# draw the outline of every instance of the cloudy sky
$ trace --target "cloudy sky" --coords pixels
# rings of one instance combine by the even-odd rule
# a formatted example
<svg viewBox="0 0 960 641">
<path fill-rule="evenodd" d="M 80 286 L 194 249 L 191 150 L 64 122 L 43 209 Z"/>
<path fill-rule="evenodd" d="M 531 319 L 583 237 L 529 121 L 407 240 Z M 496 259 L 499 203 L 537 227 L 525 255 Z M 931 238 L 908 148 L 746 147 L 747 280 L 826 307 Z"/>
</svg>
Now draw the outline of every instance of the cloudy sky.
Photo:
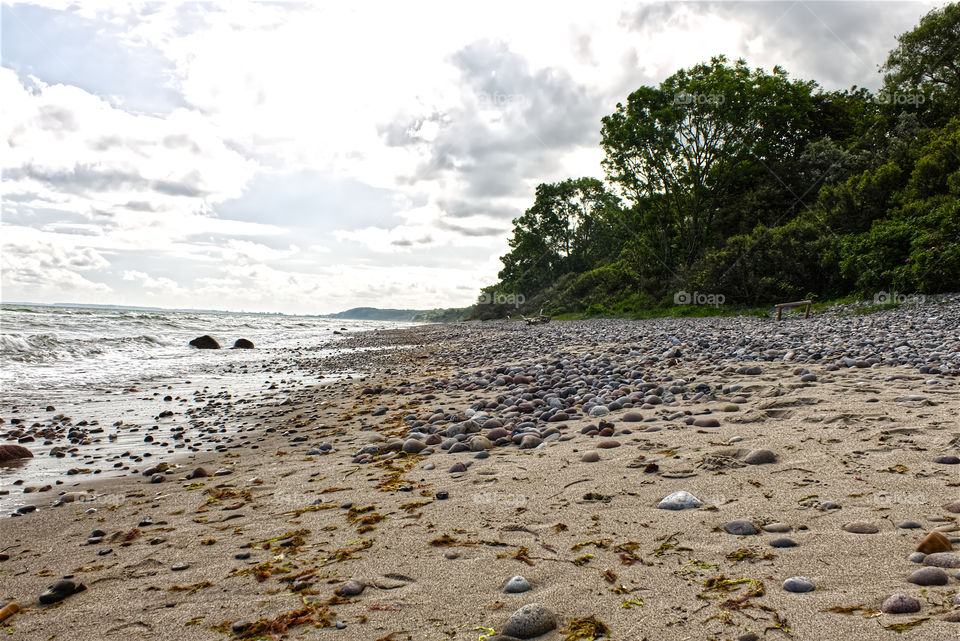
<svg viewBox="0 0 960 641">
<path fill-rule="evenodd" d="M 717 2 L 713 3 L 521 2 L 349 2 L 247 3 L 53 1 L 3 4 L 0 82 L 0 161 L 2 165 L 2 295 L 3 301 L 82 302 L 322 314 L 357 306 L 424 308 L 470 305 L 480 288 L 495 281 L 514 218 L 530 205 L 537 183 L 584 175 L 601 177 L 600 120 L 633 90 L 721 53 L 767 69 L 779 63 L 795 77 L 817 80 L 827 89 L 880 85 L 877 69 L 899 33 L 911 29 L 934 4 L 891 2 Z"/>
</svg>

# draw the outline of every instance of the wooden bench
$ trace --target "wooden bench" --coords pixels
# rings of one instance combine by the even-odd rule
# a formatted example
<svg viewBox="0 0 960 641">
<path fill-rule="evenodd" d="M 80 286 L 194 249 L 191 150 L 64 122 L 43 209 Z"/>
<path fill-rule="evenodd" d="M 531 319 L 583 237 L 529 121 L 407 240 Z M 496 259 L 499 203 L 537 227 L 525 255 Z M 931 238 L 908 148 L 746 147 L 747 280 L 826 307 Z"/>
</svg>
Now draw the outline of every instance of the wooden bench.
<svg viewBox="0 0 960 641">
<path fill-rule="evenodd" d="M 812 304 L 812 300 L 802 300 L 804 301 L 799 301 L 777 304 L 773 307 L 777 310 L 777 318 L 778 322 L 781 321 L 781 317 L 783 309 L 791 309 L 799 307 L 805 307 L 804 319 L 808 318 Z"/>
</svg>

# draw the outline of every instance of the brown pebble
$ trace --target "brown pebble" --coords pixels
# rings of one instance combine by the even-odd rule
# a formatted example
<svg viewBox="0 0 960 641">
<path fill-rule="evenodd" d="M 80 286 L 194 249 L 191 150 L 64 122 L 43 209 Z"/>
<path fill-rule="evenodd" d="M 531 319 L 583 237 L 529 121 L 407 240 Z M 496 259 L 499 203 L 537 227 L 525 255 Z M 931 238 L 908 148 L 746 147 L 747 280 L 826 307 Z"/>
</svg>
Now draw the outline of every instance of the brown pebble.
<svg viewBox="0 0 960 641">
<path fill-rule="evenodd" d="M 940 552 L 948 552 L 952 550 L 952 543 L 946 536 L 939 532 L 933 531 L 926 535 L 917 547 L 916 551 L 926 554 L 930 554 Z"/>
<path fill-rule="evenodd" d="M 860 534 L 875 534 L 879 532 L 879 527 L 871 523 L 865 522 L 852 522 L 843 526 L 844 530 L 849 533 Z"/>
</svg>

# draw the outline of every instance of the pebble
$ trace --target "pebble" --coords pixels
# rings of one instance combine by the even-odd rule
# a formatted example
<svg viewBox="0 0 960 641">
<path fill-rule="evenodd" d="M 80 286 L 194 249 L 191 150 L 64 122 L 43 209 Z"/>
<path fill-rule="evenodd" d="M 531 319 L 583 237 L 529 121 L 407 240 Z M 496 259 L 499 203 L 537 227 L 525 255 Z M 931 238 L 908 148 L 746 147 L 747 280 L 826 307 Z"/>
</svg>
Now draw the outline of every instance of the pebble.
<svg viewBox="0 0 960 641">
<path fill-rule="evenodd" d="M 643 416 L 640 412 L 634 411 L 628 411 L 622 416 L 620 420 L 627 422 L 640 422 L 644 420 Z"/>
<path fill-rule="evenodd" d="M 944 506 L 947 511 L 960 514 L 960 499 Z"/>
<path fill-rule="evenodd" d="M 658 509 L 673 510 L 680 510 L 698 508 L 703 505 L 702 501 L 687 491 L 681 490 L 670 494 L 662 499 L 658 504 Z"/>
<path fill-rule="evenodd" d="M 785 580 L 783 584 L 783 589 L 786 591 L 796 593 L 803 593 L 813 591 L 815 587 L 814 583 L 806 577 L 802 576 L 794 576 Z"/>
<path fill-rule="evenodd" d="M 908 557 L 908 561 L 915 563 L 922 563 L 927 554 L 920 552 L 912 552 Z"/>
<path fill-rule="evenodd" d="M 920 611 L 921 606 L 918 600 L 913 597 L 900 593 L 892 595 L 885 600 L 881 606 L 881 611 L 888 614 L 897 614 L 914 613 Z"/>
<path fill-rule="evenodd" d="M 184 562 L 180 562 L 172 566 L 171 569 L 173 571 L 185 571 L 191 567 L 189 563 Z"/>
<path fill-rule="evenodd" d="M 798 546 L 797 542 L 792 539 L 785 537 L 781 537 L 770 541 L 770 545 L 775 548 L 789 548 Z"/>
<path fill-rule="evenodd" d="M 620 442 L 613 440 L 604 440 L 597 443 L 596 447 L 600 449 L 611 449 L 616 448 L 621 446 Z"/>
<path fill-rule="evenodd" d="M 913 521 L 907 520 L 909 521 L 903 521 L 897 524 L 897 527 L 903 529 L 919 529 L 923 527 L 918 521 Z"/>
<path fill-rule="evenodd" d="M 450 467 L 449 472 L 450 474 L 454 474 L 463 473 L 467 471 L 467 467 L 463 462 L 458 462 Z"/>
<path fill-rule="evenodd" d="M 925 554 L 929 554 L 941 552 L 948 552 L 952 550 L 952 543 L 945 535 L 938 531 L 934 531 L 927 534 L 921 542 L 917 545 L 916 551 L 921 552 Z"/>
<path fill-rule="evenodd" d="M 871 523 L 859 521 L 848 523 L 842 527 L 845 532 L 857 534 L 875 534 L 879 532 L 879 527 Z"/>
<path fill-rule="evenodd" d="M 449 498 L 449 492 L 447 491 L 442 491 L 444 490 L 436 492 L 435 496 L 437 500 L 445 500 Z"/>
<path fill-rule="evenodd" d="M 727 533 L 740 536 L 756 535 L 758 532 L 754 525 L 750 522 L 745 520 L 734 520 L 724 525 L 724 529 Z"/>
<path fill-rule="evenodd" d="M 924 559 L 924 565 L 950 569 L 953 568 L 960 568 L 960 556 L 954 553 L 946 552 L 937 552 L 939 553 L 928 554 Z"/>
<path fill-rule="evenodd" d="M 586 450 L 582 455 L 580 460 L 583 462 L 590 463 L 599 461 L 600 459 L 599 453 L 595 450 Z"/>
<path fill-rule="evenodd" d="M 76 593 L 86 589 L 82 584 L 78 585 L 71 581 L 67 580 L 60 580 L 49 586 L 39 597 L 39 604 L 46 605 L 56 603 Z"/>
<path fill-rule="evenodd" d="M 703 417 L 694 419 L 693 424 L 695 427 L 710 428 L 720 427 L 720 422 L 716 418 L 708 417 Z"/>
<path fill-rule="evenodd" d="M 767 449 L 758 449 L 750 452 L 744 457 L 744 462 L 750 465 L 759 465 L 777 463 L 777 457 L 775 453 Z"/>
<path fill-rule="evenodd" d="M 530 590 L 532 587 L 526 578 L 520 575 L 517 575 L 510 578 L 506 583 L 503 590 L 506 593 L 522 593 Z"/>
<path fill-rule="evenodd" d="M 335 591 L 336 594 L 340 596 L 358 596 L 363 592 L 366 586 L 364 583 L 354 580 L 350 580 L 339 586 Z"/>
<path fill-rule="evenodd" d="M 942 455 L 934 458 L 934 463 L 941 464 L 955 465 L 960 464 L 960 457 L 952 455 Z"/>
<path fill-rule="evenodd" d="M 761 529 L 767 532 L 774 533 L 783 533 L 790 532 L 792 528 L 787 524 L 776 522 L 778 523 L 774 523 L 763 525 Z"/>
<path fill-rule="evenodd" d="M 557 627 L 556 617 L 554 613 L 539 603 L 532 603 L 523 606 L 512 614 L 503 629 L 503 635 L 516 637 L 520 639 L 528 639 L 543 635 Z"/>
<path fill-rule="evenodd" d="M 943 570 L 938 567 L 925 567 L 917 570 L 910 574 L 906 581 L 921 586 L 940 586 L 945 585 L 949 582 L 949 577 Z"/>
<path fill-rule="evenodd" d="M 424 450 L 427 446 L 425 443 L 417 439 L 412 438 L 405 440 L 401 448 L 403 452 L 408 453 L 417 454 Z"/>
</svg>

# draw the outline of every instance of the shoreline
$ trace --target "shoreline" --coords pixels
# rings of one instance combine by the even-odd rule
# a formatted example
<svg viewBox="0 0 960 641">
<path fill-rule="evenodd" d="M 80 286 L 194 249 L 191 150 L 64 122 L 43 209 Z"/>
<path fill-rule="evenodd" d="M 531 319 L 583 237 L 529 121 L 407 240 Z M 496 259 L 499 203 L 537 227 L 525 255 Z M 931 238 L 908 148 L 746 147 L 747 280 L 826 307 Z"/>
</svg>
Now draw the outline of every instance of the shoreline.
<svg viewBox="0 0 960 641">
<path fill-rule="evenodd" d="M 938 529 L 957 540 L 957 515 L 944 507 L 960 499 L 960 466 L 933 462 L 936 457 L 960 454 L 960 397 L 950 369 L 960 347 L 948 331 L 937 363 L 880 364 L 851 355 L 806 362 L 742 358 L 743 339 L 791 350 L 789 333 L 803 335 L 794 342 L 811 347 L 825 326 L 785 322 L 767 335 L 712 319 L 672 321 L 598 321 L 530 327 L 507 323 L 432 325 L 346 337 L 342 347 L 395 346 L 381 351 L 352 351 L 323 360 L 331 370 L 363 365 L 369 376 L 291 392 L 289 404 L 265 410 L 257 449 L 195 454 L 155 483 L 139 474 L 96 482 L 108 498 L 0 519 L 4 595 L 25 609 L 6 622 L 21 638 L 245 638 L 269 623 L 293 638 L 470 639 L 502 629 L 514 610 L 538 602 L 556 613 L 558 629 L 537 638 L 562 640 L 561 628 L 594 616 L 617 638 L 818 638 L 869 639 L 946 639 L 960 634 L 960 623 L 948 621 L 960 583 L 950 569 L 947 585 L 921 588 L 905 579 L 922 565 L 906 559 L 926 533 Z M 88 587 L 53 607 L 38 606 L 36 596 L 65 574 Z M 901 591 L 924 602 L 916 615 L 873 614 L 887 596 Z M 675 490 L 688 490 L 704 504 L 681 512 L 657 509 L 657 502 Z M 808 576 L 817 589 L 804 594 L 786 592 L 781 583 L 796 575 Z M 504 594 L 504 584 L 514 575 L 527 577 L 531 591 Z M 195 466 L 232 470 L 223 476 L 185 479 Z M 734 521 L 748 521 L 759 533 L 739 536 L 723 530 Z M 862 520 L 878 529 L 875 534 L 854 534 L 843 527 Z M 770 450 L 775 463 L 746 463 L 757 450 Z M 776 537 L 794 539 L 796 548 L 771 547 Z M 86 543 L 93 529 L 105 531 L 100 542 Z M 825 610 L 863 606 L 852 615 Z M 779 521 L 787 532 L 765 530 Z M 897 527 L 910 519 L 920 528 Z"/>
</svg>

